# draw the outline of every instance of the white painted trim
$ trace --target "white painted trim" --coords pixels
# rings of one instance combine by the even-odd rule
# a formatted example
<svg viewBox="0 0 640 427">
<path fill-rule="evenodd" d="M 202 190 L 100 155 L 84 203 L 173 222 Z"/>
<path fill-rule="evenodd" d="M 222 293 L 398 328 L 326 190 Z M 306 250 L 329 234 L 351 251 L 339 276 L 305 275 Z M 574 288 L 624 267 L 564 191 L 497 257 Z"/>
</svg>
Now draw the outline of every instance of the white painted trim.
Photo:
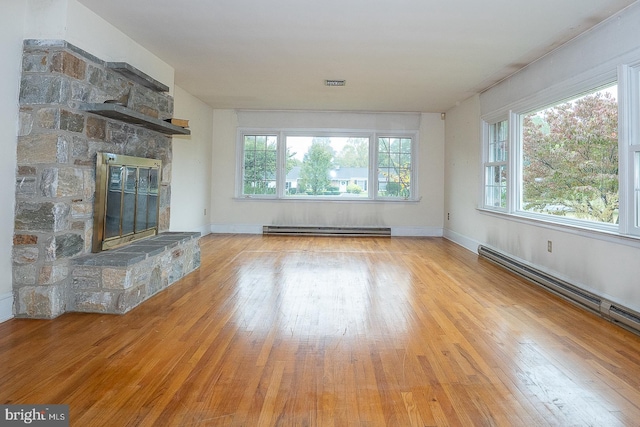
<svg viewBox="0 0 640 427">
<path fill-rule="evenodd" d="M 222 234 L 263 234 L 263 225 L 249 224 L 211 224 L 211 233 Z"/>
<path fill-rule="evenodd" d="M 640 313 L 640 307 L 630 303 L 629 301 L 623 301 L 619 298 L 610 294 L 596 290 L 582 283 L 577 282 L 571 278 L 557 271 L 551 270 L 541 265 L 534 264 L 526 260 L 481 242 L 477 241 L 445 228 L 443 237 L 477 254 L 478 252 L 478 246 L 482 244 L 506 255 L 523 264 L 539 270 L 549 275 L 557 278 L 573 285 L 579 288 L 589 292 L 601 298 Z"/>
<path fill-rule="evenodd" d="M 473 239 L 472 239 L 448 229 L 444 229 L 443 237 L 463 247 L 472 252 L 477 253 L 478 246 L 482 243 Z"/>
<path fill-rule="evenodd" d="M 391 236 L 394 237 L 443 237 L 443 227 L 395 227 L 391 227 Z"/>
<path fill-rule="evenodd" d="M 207 224 L 196 227 L 194 228 L 196 229 L 182 230 L 170 230 L 173 232 L 198 232 L 202 235 L 200 236 L 205 236 L 211 233 L 211 224 Z"/>
<path fill-rule="evenodd" d="M 0 323 L 10 319 L 14 317 L 13 312 L 13 292 L 8 292 L 0 295 Z"/>
</svg>

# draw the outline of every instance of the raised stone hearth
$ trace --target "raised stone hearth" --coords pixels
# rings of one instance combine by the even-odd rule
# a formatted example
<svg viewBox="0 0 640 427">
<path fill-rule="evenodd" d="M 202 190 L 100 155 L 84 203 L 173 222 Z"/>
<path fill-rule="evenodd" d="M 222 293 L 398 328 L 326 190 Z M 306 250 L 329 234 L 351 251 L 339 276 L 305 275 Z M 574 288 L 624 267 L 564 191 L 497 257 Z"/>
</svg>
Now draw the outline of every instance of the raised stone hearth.
<svg viewBox="0 0 640 427">
<path fill-rule="evenodd" d="M 171 134 L 190 133 L 165 122 L 173 115 L 173 98 L 166 92 L 169 88 L 127 64 L 106 62 L 64 41 L 56 40 L 26 40 L 24 44 L 20 93 L 20 118 L 17 148 L 16 199 L 13 256 L 14 314 L 18 317 L 53 318 L 67 311 L 125 312 L 199 266 L 198 237 L 192 234 L 178 235 L 168 234 L 170 215 L 172 148 Z M 92 245 L 97 152 L 162 160 L 158 200 L 158 237 L 109 253 L 91 254 Z"/>
<path fill-rule="evenodd" d="M 72 286 L 74 290 L 70 310 L 75 311 L 123 314 L 200 266 L 200 251 L 198 243 L 199 233 L 163 233 L 156 236 L 130 244 L 121 248 L 94 254 L 77 257 L 72 260 Z"/>
</svg>

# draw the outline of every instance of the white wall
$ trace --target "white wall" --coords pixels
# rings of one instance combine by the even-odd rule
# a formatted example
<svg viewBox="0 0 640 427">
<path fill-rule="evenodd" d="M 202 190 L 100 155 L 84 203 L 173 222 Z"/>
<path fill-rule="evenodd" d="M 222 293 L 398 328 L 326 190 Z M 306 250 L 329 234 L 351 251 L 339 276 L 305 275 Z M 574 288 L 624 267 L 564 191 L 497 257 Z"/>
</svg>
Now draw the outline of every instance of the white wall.
<svg viewBox="0 0 640 427">
<path fill-rule="evenodd" d="M 27 0 L 28 18 L 25 25 L 24 39 L 39 39 L 64 40 L 105 61 L 126 62 L 170 87 L 170 93 L 173 89 L 174 79 L 174 69 L 166 63 L 112 25 L 75 0 Z"/>
<path fill-rule="evenodd" d="M 12 316 L 12 248 L 15 196 L 16 143 L 17 139 L 18 107 L 18 98 L 20 79 L 24 17 L 26 13 L 26 5 L 22 2 L 4 2 L 0 22 L 0 65 L 0 139 L 2 150 L 6 155 L 0 156 L 0 182 L 4 183 L 0 188 L 0 322 Z"/>
<path fill-rule="evenodd" d="M 640 26 L 640 4 L 635 4 L 620 15 L 555 51 L 483 94 L 467 100 L 447 113 L 446 133 L 445 172 L 446 181 L 445 212 L 450 212 L 450 220 L 445 220 L 445 236 L 474 251 L 478 244 L 485 244 L 531 263 L 541 269 L 629 308 L 640 312 L 640 242 L 621 237 L 613 237 L 595 233 L 582 233 L 556 226 L 549 226 L 502 216 L 483 213 L 477 210 L 481 180 L 481 149 L 480 116 L 508 106 L 517 105 L 523 98 L 534 99 L 546 96 L 561 84 L 576 84 L 582 74 L 590 76 L 604 75 L 617 62 L 632 56 L 640 50 L 640 40 L 637 36 L 637 30 Z M 553 241 L 553 253 L 547 251 L 547 240 Z"/>
<path fill-rule="evenodd" d="M 174 117 L 189 120 L 191 136 L 173 136 L 172 188 L 171 195 L 171 212 L 170 231 L 199 231 L 203 235 L 210 233 L 211 201 L 211 163 L 213 131 L 213 109 L 178 86 L 175 86 L 174 97 Z"/>
<path fill-rule="evenodd" d="M 478 203 L 478 194 L 481 177 L 479 166 L 481 152 L 480 141 L 480 130 L 479 97 L 475 96 L 462 103 L 456 108 L 447 112 L 445 130 L 446 140 L 444 158 L 445 171 L 444 202 L 444 228 L 445 236 L 453 239 L 471 250 L 475 251 L 478 239 L 478 229 L 484 226 L 476 210 Z M 464 239 L 475 239 L 468 242 Z"/>
<path fill-rule="evenodd" d="M 288 112 L 240 112 L 240 120 L 237 111 L 227 110 L 214 110 L 214 144 L 212 176 L 212 232 L 236 232 L 259 233 L 263 225 L 364 226 L 391 226 L 393 235 L 442 235 L 443 183 L 444 123 L 438 114 L 415 114 L 410 119 L 398 114 L 370 113 Z M 418 167 L 420 202 L 384 203 L 380 202 L 358 203 L 331 201 L 324 202 L 295 200 L 267 201 L 235 199 L 236 154 L 236 127 L 241 126 L 282 126 L 285 122 L 287 127 L 304 127 L 345 129 L 357 121 L 361 129 L 374 126 L 397 129 L 407 120 L 413 120 L 413 130 L 419 129 L 420 134 Z"/>
</svg>

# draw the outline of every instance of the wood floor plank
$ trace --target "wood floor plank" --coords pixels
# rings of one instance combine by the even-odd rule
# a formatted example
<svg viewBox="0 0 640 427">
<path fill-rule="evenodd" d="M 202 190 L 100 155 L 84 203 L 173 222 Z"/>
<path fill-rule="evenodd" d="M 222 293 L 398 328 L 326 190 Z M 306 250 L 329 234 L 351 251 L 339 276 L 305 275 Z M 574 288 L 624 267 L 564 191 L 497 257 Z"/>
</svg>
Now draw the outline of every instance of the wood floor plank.
<svg viewBox="0 0 640 427">
<path fill-rule="evenodd" d="M 201 238 L 202 267 L 123 316 L 69 313 L 52 320 L 13 319 L 0 324 L 0 403 L 70 404 L 71 426 L 324 426 L 565 425 L 634 425 L 640 417 L 640 338 L 541 289 L 442 238 L 366 238 L 212 235 Z"/>
</svg>

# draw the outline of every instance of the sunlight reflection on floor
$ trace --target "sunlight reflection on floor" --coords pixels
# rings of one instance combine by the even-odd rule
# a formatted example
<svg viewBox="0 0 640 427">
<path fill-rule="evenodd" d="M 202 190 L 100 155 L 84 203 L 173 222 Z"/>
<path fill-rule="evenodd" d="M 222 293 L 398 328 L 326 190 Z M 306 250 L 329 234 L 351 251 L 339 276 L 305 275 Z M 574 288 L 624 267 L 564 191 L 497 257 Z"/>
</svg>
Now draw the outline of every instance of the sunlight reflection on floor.
<svg viewBox="0 0 640 427">
<path fill-rule="evenodd" d="M 410 274 L 397 263 L 387 258 L 372 264 L 350 252 L 348 264 L 342 261 L 341 253 L 313 253 L 304 251 L 280 253 L 277 257 L 272 253 L 245 252 L 236 259 L 238 291 L 236 321 L 248 330 L 266 332 L 276 327 L 283 336 L 346 336 L 356 334 L 365 335 L 374 328 L 371 322 L 376 322 L 375 330 L 379 333 L 381 329 L 391 334 L 406 334 L 409 309 L 408 293 L 412 286 Z M 377 270 L 384 271 L 384 275 L 377 274 Z"/>
</svg>

